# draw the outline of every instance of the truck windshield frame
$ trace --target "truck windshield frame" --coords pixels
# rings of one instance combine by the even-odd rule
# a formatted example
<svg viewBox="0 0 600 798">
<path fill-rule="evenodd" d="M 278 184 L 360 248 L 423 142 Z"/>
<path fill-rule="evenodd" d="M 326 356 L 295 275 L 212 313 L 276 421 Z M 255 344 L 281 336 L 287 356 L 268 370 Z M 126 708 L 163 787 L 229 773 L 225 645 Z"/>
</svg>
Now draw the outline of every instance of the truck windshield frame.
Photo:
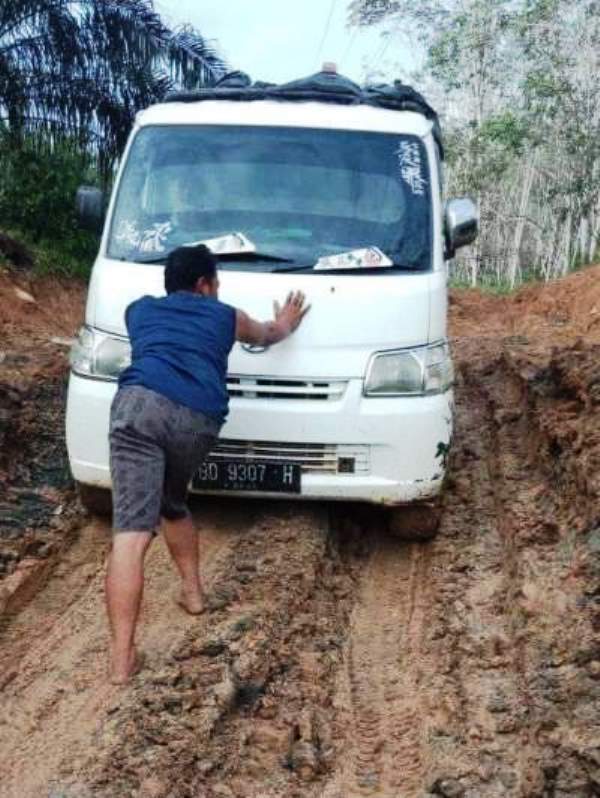
<svg viewBox="0 0 600 798">
<path fill-rule="evenodd" d="M 243 232 L 259 250 L 303 268 L 302 274 L 327 274 L 312 270 L 318 259 L 367 247 L 377 247 L 395 264 L 392 269 L 364 270 L 370 275 L 394 271 L 431 272 L 433 261 L 432 171 L 424 141 L 412 134 L 297 127 L 176 124 L 141 126 L 132 140 L 118 185 L 107 238 L 106 257 L 128 261 L 160 262 L 162 255 L 183 244 L 217 237 L 233 232 Z M 272 262 L 229 255 L 220 265 L 220 269 L 264 273 L 274 271 Z"/>
</svg>

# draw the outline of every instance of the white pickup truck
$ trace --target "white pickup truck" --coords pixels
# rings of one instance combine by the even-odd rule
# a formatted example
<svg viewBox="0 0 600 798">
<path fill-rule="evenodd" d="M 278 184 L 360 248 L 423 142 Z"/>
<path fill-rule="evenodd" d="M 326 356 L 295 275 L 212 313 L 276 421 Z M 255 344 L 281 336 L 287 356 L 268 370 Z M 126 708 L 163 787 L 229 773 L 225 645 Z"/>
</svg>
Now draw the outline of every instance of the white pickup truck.
<svg viewBox="0 0 600 798">
<path fill-rule="evenodd" d="M 265 349 L 236 344 L 229 361 L 230 414 L 218 445 L 192 482 L 192 491 L 243 495 L 368 502 L 390 506 L 391 529 L 406 530 L 406 506 L 431 502 L 441 491 L 452 434 L 453 370 L 447 339 L 447 260 L 459 246 L 472 242 L 477 232 L 477 210 L 467 198 L 442 202 L 443 149 L 436 115 L 419 94 L 402 85 L 362 89 L 331 70 L 285 86 L 254 85 L 238 74 L 213 88 L 173 97 L 138 114 L 114 186 L 89 287 L 85 323 L 72 353 L 67 415 L 67 440 L 71 469 L 90 505 L 97 489 L 109 489 L 108 418 L 119 374 L 130 358 L 123 313 L 128 303 L 144 294 L 163 294 L 163 265 L 169 250 L 189 242 L 210 241 L 220 258 L 221 299 L 259 318 L 270 318 L 273 302 L 295 289 L 304 292 L 313 308 L 298 331 L 284 343 Z M 87 222 L 100 217 L 103 199 L 97 189 L 81 189 L 77 200 Z"/>
</svg>

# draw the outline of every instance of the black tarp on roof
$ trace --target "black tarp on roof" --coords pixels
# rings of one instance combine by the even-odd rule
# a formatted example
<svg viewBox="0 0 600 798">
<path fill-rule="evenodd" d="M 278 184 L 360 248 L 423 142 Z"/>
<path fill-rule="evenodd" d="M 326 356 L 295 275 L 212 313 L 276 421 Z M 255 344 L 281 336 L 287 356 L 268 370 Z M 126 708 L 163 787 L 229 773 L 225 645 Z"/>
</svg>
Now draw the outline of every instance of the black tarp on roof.
<svg viewBox="0 0 600 798">
<path fill-rule="evenodd" d="M 443 148 L 442 135 L 438 115 L 421 94 L 409 86 L 397 81 L 392 84 L 367 85 L 363 88 L 346 77 L 333 72 L 323 72 L 281 85 L 262 82 L 253 82 L 248 75 L 242 72 L 232 72 L 220 79 L 214 86 L 192 91 L 174 92 L 167 95 L 164 102 L 195 102 L 209 100 L 249 101 L 258 100 L 309 101 L 350 105 L 368 105 L 400 111 L 412 111 L 420 114 L 433 121 L 433 133 L 443 158 Z"/>
</svg>

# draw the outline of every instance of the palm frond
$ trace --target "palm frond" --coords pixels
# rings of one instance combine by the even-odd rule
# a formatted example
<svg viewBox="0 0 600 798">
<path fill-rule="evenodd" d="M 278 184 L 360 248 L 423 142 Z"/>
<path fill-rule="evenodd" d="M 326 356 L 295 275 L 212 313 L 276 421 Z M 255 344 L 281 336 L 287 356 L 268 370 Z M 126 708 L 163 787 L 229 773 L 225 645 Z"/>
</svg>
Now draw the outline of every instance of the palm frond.
<svg viewBox="0 0 600 798">
<path fill-rule="evenodd" d="M 193 88 L 213 83 L 227 70 L 215 46 L 188 25 L 172 30 L 162 21 L 151 0 L 14 0 L 0 4 L 0 115 L 14 136 L 46 131 L 51 142 L 60 130 L 82 143 L 104 148 L 103 158 L 107 164 L 115 159 L 123 146 L 136 113 L 139 109 L 160 100 L 174 87 Z"/>
</svg>

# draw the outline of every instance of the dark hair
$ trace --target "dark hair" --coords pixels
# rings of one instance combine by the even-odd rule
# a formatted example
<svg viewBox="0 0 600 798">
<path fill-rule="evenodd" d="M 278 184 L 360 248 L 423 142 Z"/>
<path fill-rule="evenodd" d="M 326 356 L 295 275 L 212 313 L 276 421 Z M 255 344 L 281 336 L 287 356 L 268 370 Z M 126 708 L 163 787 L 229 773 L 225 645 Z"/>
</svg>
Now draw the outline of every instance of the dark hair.
<svg viewBox="0 0 600 798">
<path fill-rule="evenodd" d="M 179 290 L 192 290 L 199 279 L 203 277 L 209 280 L 213 280 L 217 272 L 217 261 L 212 252 L 203 243 L 193 247 L 183 246 L 174 250 L 168 255 L 164 275 L 165 288 L 167 295 Z"/>
</svg>

